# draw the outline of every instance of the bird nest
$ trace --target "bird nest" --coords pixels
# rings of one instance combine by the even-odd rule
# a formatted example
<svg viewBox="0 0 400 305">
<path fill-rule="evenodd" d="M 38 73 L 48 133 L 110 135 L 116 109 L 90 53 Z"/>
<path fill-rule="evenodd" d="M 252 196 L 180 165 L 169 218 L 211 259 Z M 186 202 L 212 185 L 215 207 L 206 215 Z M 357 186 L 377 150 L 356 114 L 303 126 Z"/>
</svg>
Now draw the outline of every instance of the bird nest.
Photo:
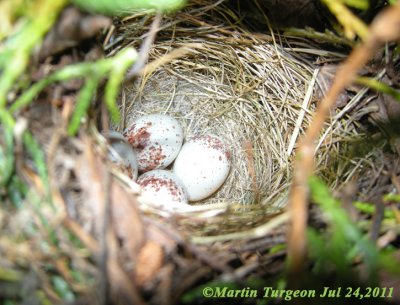
<svg viewBox="0 0 400 305">
<path fill-rule="evenodd" d="M 206 5 L 201 8 L 194 4 L 173 19 L 167 19 L 161 27 L 154 44 L 148 51 L 150 63 L 143 69 L 135 80 L 124 86 L 120 106 L 123 119 L 115 129 L 122 131 L 131 124 L 134 119 L 142 115 L 156 113 L 167 114 L 179 120 L 184 128 L 186 138 L 209 133 L 217 135 L 224 140 L 232 155 L 232 166 L 227 181 L 214 195 L 198 203 L 190 212 L 216 216 L 225 213 L 234 214 L 232 227 L 225 217 L 216 218 L 216 227 L 207 225 L 207 232 L 232 232 L 238 228 L 237 223 L 244 222 L 256 225 L 264 222 L 286 206 L 291 177 L 292 163 L 297 141 L 309 123 L 320 91 L 319 80 L 319 69 L 306 60 L 306 53 L 318 55 L 320 51 L 311 47 L 305 48 L 304 43 L 279 36 L 252 33 L 246 30 L 234 12 L 222 5 Z M 357 131 L 351 121 L 343 120 L 346 112 L 341 112 L 327 124 L 316 153 L 317 170 L 323 175 L 330 186 L 336 186 L 349 175 L 349 161 L 339 157 L 343 152 L 341 142 L 357 138 Z M 108 47 L 110 55 L 127 46 L 139 47 L 140 40 L 147 34 L 152 20 L 148 16 L 139 14 L 125 19 L 117 26 Z M 326 51 L 325 57 L 336 57 Z M 193 221 L 187 221 L 188 226 L 193 226 Z M 164 210 L 158 214 L 166 215 Z"/>
</svg>

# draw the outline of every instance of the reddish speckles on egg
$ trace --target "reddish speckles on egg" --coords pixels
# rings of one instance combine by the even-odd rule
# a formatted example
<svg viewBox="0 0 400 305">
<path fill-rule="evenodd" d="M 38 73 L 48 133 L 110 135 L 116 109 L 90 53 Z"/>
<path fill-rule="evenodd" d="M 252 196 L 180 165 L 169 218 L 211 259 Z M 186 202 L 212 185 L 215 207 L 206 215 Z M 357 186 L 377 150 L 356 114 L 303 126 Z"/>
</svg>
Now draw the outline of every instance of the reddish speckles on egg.
<svg viewBox="0 0 400 305">
<path fill-rule="evenodd" d="M 166 156 L 163 152 L 162 146 L 158 144 L 157 146 L 153 145 L 148 147 L 148 154 L 146 154 L 145 158 L 143 158 L 139 159 L 139 162 L 142 166 L 141 172 L 146 172 L 154 169 L 158 167 L 166 157 Z"/>
<path fill-rule="evenodd" d="M 231 158 L 231 157 L 230 153 L 222 141 L 218 138 L 212 135 L 200 135 L 202 136 L 197 136 L 193 138 L 193 141 L 197 141 L 203 145 L 204 145 L 209 148 L 214 149 L 221 152 L 226 158 L 229 162 Z"/>
<path fill-rule="evenodd" d="M 138 162 L 139 172 L 145 172 L 154 169 L 161 169 L 165 168 L 173 162 L 179 152 L 183 142 L 183 131 L 178 121 L 170 116 L 159 114 L 153 114 L 140 117 L 134 121 L 132 125 L 125 130 L 124 134 L 138 155 Z M 172 125 L 175 129 L 173 131 Z"/>
<path fill-rule="evenodd" d="M 137 130 L 135 128 L 135 123 L 133 127 L 132 127 L 124 133 L 125 136 L 134 149 L 139 150 L 143 150 L 148 144 L 151 135 L 145 127 L 142 127 Z"/>
<path fill-rule="evenodd" d="M 182 184 L 176 176 L 171 172 L 164 170 L 152 170 L 140 176 L 137 181 L 142 188 L 144 193 L 154 204 L 161 205 L 176 204 L 187 203 L 187 197 L 186 192 Z"/>
</svg>

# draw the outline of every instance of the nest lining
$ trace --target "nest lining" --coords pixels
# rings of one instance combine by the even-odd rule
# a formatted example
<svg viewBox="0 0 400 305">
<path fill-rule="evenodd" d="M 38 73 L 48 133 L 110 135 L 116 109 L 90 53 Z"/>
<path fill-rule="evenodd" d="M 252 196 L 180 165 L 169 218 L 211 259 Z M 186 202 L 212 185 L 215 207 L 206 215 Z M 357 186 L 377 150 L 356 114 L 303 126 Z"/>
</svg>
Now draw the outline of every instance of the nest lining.
<svg viewBox="0 0 400 305">
<path fill-rule="evenodd" d="M 222 37 L 217 45 L 214 41 L 202 41 L 202 50 L 196 50 L 186 58 L 177 60 L 140 80 L 133 88 L 127 88 L 129 99 L 125 111 L 127 127 L 139 115 L 154 113 L 165 113 L 177 118 L 183 124 L 187 139 L 197 135 L 211 133 L 220 136 L 228 146 L 233 157 L 232 162 L 233 166 L 228 179 L 217 193 L 205 202 L 210 203 L 221 201 L 253 203 L 262 198 L 274 197 L 286 187 L 281 184 L 289 180 L 291 154 L 288 154 L 288 147 L 299 112 L 299 102 L 305 95 L 311 76 L 311 67 L 296 61 L 283 51 L 278 55 L 274 46 L 261 41 L 254 47 L 243 47 L 236 43 L 222 45 Z M 157 45 L 160 54 L 165 45 Z M 221 54 L 220 49 L 226 50 Z"/>
</svg>

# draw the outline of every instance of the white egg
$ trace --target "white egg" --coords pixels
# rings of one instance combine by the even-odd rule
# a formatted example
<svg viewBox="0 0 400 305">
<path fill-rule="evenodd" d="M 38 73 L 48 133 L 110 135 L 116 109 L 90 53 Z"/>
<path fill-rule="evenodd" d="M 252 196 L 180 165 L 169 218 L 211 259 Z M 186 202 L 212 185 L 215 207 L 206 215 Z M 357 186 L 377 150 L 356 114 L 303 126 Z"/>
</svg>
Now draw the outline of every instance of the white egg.
<svg viewBox="0 0 400 305">
<path fill-rule="evenodd" d="M 137 182 L 142 188 L 144 194 L 148 200 L 155 204 L 159 206 L 171 207 L 172 204 L 174 206 L 182 204 L 187 204 L 188 201 L 186 191 L 182 183 L 171 171 L 165 170 L 153 170 L 143 174 L 139 176 Z"/>
<path fill-rule="evenodd" d="M 129 176 L 134 180 L 136 180 L 138 175 L 138 166 L 137 157 L 135 152 L 131 146 L 127 141 L 122 134 L 116 131 L 112 131 L 110 130 L 108 135 L 110 142 L 111 146 L 110 153 L 110 159 L 115 163 L 126 169 Z"/>
<path fill-rule="evenodd" d="M 183 131 L 181 126 L 176 119 L 166 115 L 158 114 L 153 114 L 140 117 L 134 121 L 132 125 L 125 130 L 124 135 L 137 153 L 139 170 L 141 172 L 145 172 L 154 169 L 164 169 L 174 161 L 180 150 L 183 142 Z"/>
<path fill-rule="evenodd" d="M 213 135 L 206 135 L 196 137 L 184 144 L 174 163 L 173 171 L 179 179 L 183 182 L 184 186 L 187 191 L 189 201 L 197 201 L 208 197 L 220 188 L 228 176 L 230 168 L 230 153 L 222 141 L 217 137 Z"/>
</svg>

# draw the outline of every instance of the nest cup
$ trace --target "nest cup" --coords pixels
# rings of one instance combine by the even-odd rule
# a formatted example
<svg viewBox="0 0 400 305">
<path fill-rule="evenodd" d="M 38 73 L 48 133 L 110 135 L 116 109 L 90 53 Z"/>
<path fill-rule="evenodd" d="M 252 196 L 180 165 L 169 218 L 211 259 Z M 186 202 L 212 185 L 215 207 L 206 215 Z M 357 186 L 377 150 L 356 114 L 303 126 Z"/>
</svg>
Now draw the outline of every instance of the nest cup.
<svg viewBox="0 0 400 305">
<path fill-rule="evenodd" d="M 188 20 L 186 25 L 180 26 L 170 20 L 166 20 L 149 55 L 150 64 L 136 81 L 124 87 L 121 102 L 121 110 L 124 120 L 117 128 L 121 130 L 131 125 L 134 119 L 143 115 L 157 113 L 167 114 L 179 120 L 184 128 L 186 140 L 198 135 L 215 134 L 225 142 L 231 153 L 232 161 L 230 173 L 224 184 L 214 195 L 198 203 L 221 203 L 249 205 L 256 204 L 275 210 L 285 206 L 290 184 L 292 165 L 296 142 L 308 125 L 315 105 L 313 97 L 317 69 L 289 48 L 285 48 L 275 42 L 272 36 L 251 33 L 240 27 L 227 24 L 227 20 L 219 14 L 220 10 L 229 11 L 216 5 L 211 11 L 205 11 Z M 150 21 L 136 17 L 120 27 L 120 31 L 125 33 L 124 37 L 139 37 L 145 33 Z M 329 149 L 332 145 L 326 141 L 319 148 L 317 155 L 317 163 L 321 168 L 329 163 Z M 340 128 L 332 128 L 323 136 L 328 139 L 340 134 Z M 171 60 L 167 54 L 173 50 L 183 50 L 184 55 Z M 134 41 L 124 40 L 113 52 L 126 46 L 134 44 Z M 199 26 L 201 20 L 208 20 L 212 17 L 212 24 Z M 196 8 L 188 7 L 189 15 L 194 16 L 190 12 Z M 185 18 L 185 12 L 176 19 Z"/>
</svg>

